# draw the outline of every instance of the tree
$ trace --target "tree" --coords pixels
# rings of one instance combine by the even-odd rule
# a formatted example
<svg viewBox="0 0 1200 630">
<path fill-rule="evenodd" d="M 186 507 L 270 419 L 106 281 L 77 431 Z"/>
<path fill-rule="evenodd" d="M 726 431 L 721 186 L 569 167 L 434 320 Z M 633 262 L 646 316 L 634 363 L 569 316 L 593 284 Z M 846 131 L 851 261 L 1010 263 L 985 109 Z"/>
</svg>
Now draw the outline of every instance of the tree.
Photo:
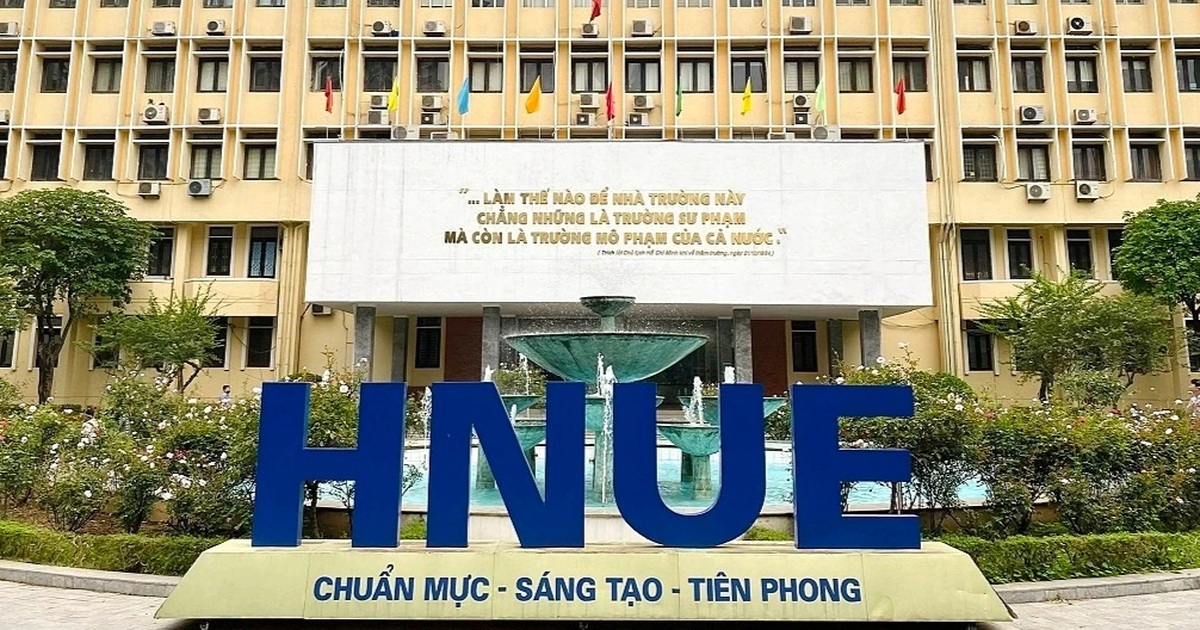
<svg viewBox="0 0 1200 630">
<path fill-rule="evenodd" d="M 1115 271 L 1123 287 L 1131 292 L 1152 297 L 1168 305 L 1184 304 L 1189 314 L 1188 337 L 1192 345 L 1200 342 L 1200 267 L 1200 196 L 1195 199 L 1171 201 L 1160 199 L 1152 206 L 1139 212 L 1128 212 L 1125 216 L 1126 223 L 1121 244 L 1115 251 Z"/>
<path fill-rule="evenodd" d="M 22 296 L 17 292 L 14 273 L 10 270 L 0 268 L 0 331 L 22 330 L 27 322 L 27 318 L 23 304 Z"/>
<path fill-rule="evenodd" d="M 89 192 L 64 187 L 26 191 L 0 201 L 0 266 L 11 270 L 15 290 L 26 313 L 35 317 L 38 337 L 36 365 L 39 370 L 38 399 L 44 403 L 51 395 L 56 360 L 75 323 L 94 310 L 96 301 L 108 301 L 119 305 L 128 303 L 130 296 L 129 283 L 140 279 L 146 264 L 152 229 L 128 216 L 125 204 L 103 193 Z M 66 308 L 61 327 L 55 325 L 56 307 L 61 303 Z"/>
<path fill-rule="evenodd" d="M 112 313 L 99 325 L 99 337 L 103 341 L 95 346 L 96 353 L 123 351 L 125 361 L 138 370 L 150 367 L 156 368 L 175 384 L 177 391 L 182 392 L 197 378 L 216 345 L 217 337 L 217 326 L 214 320 L 218 315 L 219 305 L 210 307 L 212 296 L 210 287 L 204 286 L 192 297 L 178 295 L 173 291 L 164 305 L 152 294 L 145 309 L 139 314 Z"/>
</svg>

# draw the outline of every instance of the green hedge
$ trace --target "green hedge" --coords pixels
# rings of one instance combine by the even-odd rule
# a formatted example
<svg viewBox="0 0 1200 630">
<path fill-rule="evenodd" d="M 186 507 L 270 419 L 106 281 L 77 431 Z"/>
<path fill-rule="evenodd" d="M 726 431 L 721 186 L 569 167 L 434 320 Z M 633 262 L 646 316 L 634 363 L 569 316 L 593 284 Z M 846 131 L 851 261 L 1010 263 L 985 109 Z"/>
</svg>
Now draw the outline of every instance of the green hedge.
<svg viewBox="0 0 1200 630">
<path fill-rule="evenodd" d="M 65 533 L 18 522 L 0 521 L 0 558 L 39 564 L 162 575 L 183 575 L 201 552 L 221 542 L 221 540 L 178 536 L 150 536 L 127 534 L 92 535 Z"/>
</svg>

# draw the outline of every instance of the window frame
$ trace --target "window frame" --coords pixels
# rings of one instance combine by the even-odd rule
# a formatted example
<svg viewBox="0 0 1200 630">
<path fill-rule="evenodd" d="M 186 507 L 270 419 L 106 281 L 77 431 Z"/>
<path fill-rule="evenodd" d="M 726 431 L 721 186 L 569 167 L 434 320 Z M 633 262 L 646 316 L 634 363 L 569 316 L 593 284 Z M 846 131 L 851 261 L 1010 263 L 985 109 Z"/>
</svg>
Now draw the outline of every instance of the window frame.
<svg viewBox="0 0 1200 630">
<path fill-rule="evenodd" d="M 814 374 L 820 372 L 819 341 L 819 335 L 816 320 L 791 320 L 789 326 L 789 349 L 791 356 L 791 372 L 797 373 Z"/>
<path fill-rule="evenodd" d="M 872 57 L 866 56 L 843 55 L 837 58 L 837 88 L 839 93 L 852 94 L 861 94 L 874 93 L 874 62 Z M 866 64 L 867 86 L 858 85 L 857 77 L 859 73 L 855 67 L 860 64 Z M 843 74 L 849 78 L 848 84 L 844 85 L 842 80 Z M 843 70 L 843 65 L 848 70 L 844 74 Z"/>
<path fill-rule="evenodd" d="M 438 369 L 442 367 L 443 358 L 444 318 L 440 317 L 417 317 L 415 321 L 414 348 L 414 370 L 421 369 Z M 428 357 L 422 351 L 422 346 L 434 345 L 433 353 L 435 358 L 432 362 L 424 360 Z M 430 321 L 436 319 L 436 326 Z"/>
<path fill-rule="evenodd" d="M 490 56 L 480 56 L 478 57 L 469 57 L 467 61 L 470 93 L 502 93 L 505 82 L 503 58 Z M 477 81 L 477 70 L 484 75 Z M 480 7 L 484 9 L 493 7 Z"/>
<path fill-rule="evenodd" d="M 1085 278 L 1096 278 L 1096 262 L 1093 230 L 1089 228 L 1074 228 L 1066 230 L 1064 236 L 1067 256 L 1068 270 L 1072 274 L 1079 271 L 1086 272 Z M 1081 268 L 1076 266 L 1076 255 L 1079 251 L 1081 243 L 1086 243 L 1086 251 L 1088 259 L 1088 268 Z M 1084 234 L 1088 235 L 1086 240 L 1080 236 Z"/>
<path fill-rule="evenodd" d="M 963 282 L 978 282 L 995 280 L 995 275 L 992 236 L 992 228 L 960 228 L 959 233 L 960 265 Z M 981 240 L 976 239 L 981 235 L 986 237 Z M 968 236 L 973 237 L 968 242 Z M 972 272 L 967 271 L 972 268 Z"/>
<path fill-rule="evenodd" d="M 449 91 L 450 73 L 450 57 L 441 53 L 441 55 L 417 55 L 415 63 L 414 80 L 416 84 L 416 93 L 445 93 Z M 436 83 L 421 83 L 430 77 L 422 75 L 422 67 L 428 64 L 434 64 Z"/>
<path fill-rule="evenodd" d="M 204 278 L 221 278 L 232 277 L 233 265 L 233 258 L 235 247 L 236 230 L 233 225 L 223 224 L 219 225 L 211 225 L 207 227 L 205 243 Z M 225 273 L 221 273 L 221 261 L 217 261 L 216 271 L 214 271 L 214 255 L 218 254 L 213 246 L 215 241 L 227 244 L 227 254 L 224 260 Z M 221 234 L 213 235 L 220 230 Z M 226 230 L 229 234 L 223 234 Z"/>
<path fill-rule="evenodd" d="M 154 226 L 155 233 L 149 245 L 148 262 L 145 276 L 149 278 L 159 278 L 168 279 L 173 277 L 174 247 L 176 231 L 174 226 Z M 166 246 L 164 253 L 163 249 L 164 242 Z"/>
<path fill-rule="evenodd" d="M 625 93 L 630 94 L 656 94 L 662 92 L 663 82 L 661 58 L 656 56 L 625 56 Z M 634 85 L 634 66 L 640 67 L 641 87 Z M 648 77 L 647 70 L 652 67 L 656 70 L 652 83 Z"/>
<path fill-rule="evenodd" d="M 248 93 L 281 93 L 282 79 L 282 59 L 280 55 L 260 54 L 256 55 L 251 54 L 249 59 L 248 78 Z M 267 73 L 263 78 L 267 80 L 261 84 L 257 82 L 262 72 Z"/>
<path fill-rule="evenodd" d="M 1036 269 L 1035 249 L 1033 245 L 1033 233 L 1031 228 L 1010 228 L 1005 230 L 1005 261 L 1008 273 L 1008 279 L 1018 281 L 1031 280 Z M 1027 258 L 1028 265 L 1025 271 L 1021 271 L 1019 258 Z M 1015 249 L 1024 249 L 1026 256 L 1014 256 Z"/>
<path fill-rule="evenodd" d="M 732 94 L 739 95 L 744 93 L 747 81 L 749 82 L 752 94 L 759 94 L 766 93 L 768 81 L 767 74 L 767 59 L 765 55 L 745 54 L 731 55 L 730 62 L 730 85 Z M 743 80 L 739 83 L 737 80 L 740 71 Z"/>
<path fill-rule="evenodd" d="M 553 93 L 555 86 L 555 59 L 552 53 L 541 55 L 528 54 L 519 57 L 518 63 L 519 65 L 520 93 L 525 94 L 529 93 L 538 77 L 541 77 L 540 89 L 543 94 Z"/>
<path fill-rule="evenodd" d="M 677 73 L 676 80 L 680 82 L 679 90 L 686 94 L 709 94 L 714 93 L 714 59 L 711 55 L 707 57 L 699 56 L 683 56 L 677 58 Z M 708 89 L 699 89 L 699 80 L 703 75 L 705 65 L 707 69 L 706 79 Z M 683 76 L 687 76 L 690 83 L 690 88 L 684 81 Z M 685 64 L 691 67 L 685 69 Z"/>
<path fill-rule="evenodd" d="M 281 230 L 279 225 L 251 225 L 249 231 L 247 242 L 247 258 L 246 277 L 251 279 L 272 280 L 277 279 L 281 239 Z M 261 232 L 269 229 L 274 233 L 270 236 L 256 236 L 255 231 Z M 255 252 L 256 244 L 263 244 L 261 251 Z M 255 273 L 255 263 L 259 264 L 259 272 Z M 270 249 L 266 248 L 266 243 L 273 243 Z M 270 268 L 269 274 L 265 271 Z"/>
</svg>

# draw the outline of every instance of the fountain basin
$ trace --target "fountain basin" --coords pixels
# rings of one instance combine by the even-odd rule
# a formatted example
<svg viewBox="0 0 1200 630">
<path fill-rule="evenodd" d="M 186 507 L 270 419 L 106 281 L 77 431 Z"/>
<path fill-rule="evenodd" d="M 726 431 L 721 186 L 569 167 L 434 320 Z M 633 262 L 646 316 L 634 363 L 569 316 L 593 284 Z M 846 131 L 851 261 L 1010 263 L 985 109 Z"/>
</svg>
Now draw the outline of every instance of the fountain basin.
<svg viewBox="0 0 1200 630">
<path fill-rule="evenodd" d="M 673 444 L 686 454 L 699 457 L 712 455 L 718 452 L 720 445 L 720 427 L 707 424 L 691 424 L 679 423 L 677 424 L 658 424 L 658 431 Z"/>
<path fill-rule="evenodd" d="M 603 430 L 604 410 L 604 397 L 596 395 L 591 395 L 586 397 L 585 404 L 585 425 L 588 431 L 599 432 Z M 660 406 L 664 399 L 662 396 L 656 396 L 656 407 Z"/>
<path fill-rule="evenodd" d="M 515 408 L 515 413 L 519 414 L 527 410 L 540 401 L 542 397 L 537 395 L 519 394 L 505 394 L 501 396 L 505 405 L 505 409 L 510 411 Z"/>
<path fill-rule="evenodd" d="M 711 425 L 719 426 L 720 422 L 719 415 L 719 396 L 703 396 L 703 421 Z M 763 418 L 768 417 L 788 402 L 787 397 L 763 397 Z M 686 409 L 690 407 L 693 397 L 680 394 L 679 399 L 682 406 Z"/>
<path fill-rule="evenodd" d="M 526 421 L 517 421 L 513 425 L 520 446 L 523 451 L 527 451 L 544 440 L 546 435 L 546 426 L 544 422 Z"/>
<path fill-rule="evenodd" d="M 505 342 L 543 368 L 568 381 L 591 382 L 596 380 L 597 355 L 603 355 L 605 366 L 612 366 L 617 382 L 631 382 L 643 380 L 658 374 L 675 364 L 707 342 L 707 336 L 686 334 L 623 332 L 585 332 L 581 333 L 538 333 L 511 335 L 505 337 Z"/>
</svg>

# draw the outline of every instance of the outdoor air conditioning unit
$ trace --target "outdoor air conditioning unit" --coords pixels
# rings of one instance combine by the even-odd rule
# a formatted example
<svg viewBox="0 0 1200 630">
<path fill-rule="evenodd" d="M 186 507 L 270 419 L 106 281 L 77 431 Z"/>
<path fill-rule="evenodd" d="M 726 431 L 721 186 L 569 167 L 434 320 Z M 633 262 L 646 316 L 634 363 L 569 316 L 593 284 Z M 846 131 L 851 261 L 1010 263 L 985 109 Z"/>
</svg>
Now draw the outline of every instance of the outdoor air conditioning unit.
<svg viewBox="0 0 1200 630">
<path fill-rule="evenodd" d="M 209 197 L 212 193 L 213 187 L 211 179 L 192 179 L 188 181 L 187 192 L 191 197 Z"/>
<path fill-rule="evenodd" d="M 594 38 L 598 37 L 599 33 L 598 25 L 593 22 L 589 22 L 581 24 L 581 37 Z"/>
<path fill-rule="evenodd" d="M 458 139 L 458 133 L 447 130 L 445 131 L 435 131 L 431 132 L 429 138 L 432 140 L 454 140 Z"/>
<path fill-rule="evenodd" d="M 174 36 L 176 33 L 176 24 L 172 21 L 157 21 L 152 23 L 151 29 L 151 34 L 155 36 Z"/>
<path fill-rule="evenodd" d="M 600 105 L 600 95 L 595 93 L 583 93 L 579 95 L 581 109 L 598 109 Z"/>
<path fill-rule="evenodd" d="M 226 21 L 222 19 L 207 20 L 206 27 L 206 32 L 208 35 L 221 36 L 226 34 Z"/>
<path fill-rule="evenodd" d="M 6 125 L 10 124 L 10 110 L 4 109 L 0 109 L 0 125 Z"/>
<path fill-rule="evenodd" d="M 141 182 L 138 182 L 137 194 L 144 198 L 159 198 L 161 191 L 161 183 L 148 181 Z"/>
<path fill-rule="evenodd" d="M 421 109 L 427 111 L 441 111 L 444 107 L 444 98 L 439 95 L 421 95 Z"/>
<path fill-rule="evenodd" d="M 1095 181 L 1075 181 L 1075 191 L 1077 200 L 1095 200 L 1099 199 L 1099 182 Z"/>
<path fill-rule="evenodd" d="M 332 314 L 332 309 L 322 304 L 317 304 L 313 303 L 311 310 L 312 315 L 317 316 L 327 316 Z"/>
<path fill-rule="evenodd" d="M 200 108 L 198 114 L 198 121 L 203 124 L 211 124 L 220 123 L 222 120 L 222 114 L 220 108 L 213 108 Z"/>
<path fill-rule="evenodd" d="M 1084 35 L 1091 34 L 1093 31 L 1091 20 L 1081 16 L 1072 16 L 1067 19 L 1066 26 L 1067 34 L 1074 35 Z"/>
<path fill-rule="evenodd" d="M 806 16 L 791 16 L 789 24 L 789 32 L 794 35 L 801 34 L 811 34 L 812 30 L 812 21 L 810 17 Z"/>
<path fill-rule="evenodd" d="M 150 104 L 145 107 L 142 113 L 142 121 L 147 124 L 153 124 L 164 125 L 169 123 L 169 108 L 164 104 Z"/>
<path fill-rule="evenodd" d="M 840 139 L 840 130 L 837 126 L 825 125 L 816 126 L 812 131 L 812 138 L 816 140 L 836 140 Z"/>
<path fill-rule="evenodd" d="M 389 95 L 371 95 L 369 101 L 369 108 L 375 110 L 386 110 L 388 105 Z"/>
<path fill-rule="evenodd" d="M 797 94 L 793 96 L 793 105 L 794 109 L 808 110 L 810 106 L 810 99 L 807 95 L 801 94 Z"/>
<path fill-rule="evenodd" d="M 369 110 L 366 114 L 366 124 L 373 126 L 386 126 L 390 124 L 389 116 L 389 112 L 385 110 Z"/>
<path fill-rule="evenodd" d="M 767 138 L 773 140 L 794 140 L 796 135 L 792 132 L 769 132 Z"/>
<path fill-rule="evenodd" d="M 652 20 L 646 19 L 639 19 L 634 21 L 633 19 L 631 35 L 635 37 L 646 37 L 654 35 L 654 28 Z"/>
<path fill-rule="evenodd" d="M 415 127 L 398 126 L 391 128 L 391 140 L 419 140 L 419 129 Z"/>
<path fill-rule="evenodd" d="M 1037 23 L 1032 20 L 1017 20 L 1014 24 L 1014 35 L 1037 35 Z"/>
<path fill-rule="evenodd" d="M 439 112 L 422 112 L 420 115 L 420 124 L 424 126 L 441 126 L 446 124 L 444 116 Z"/>
<path fill-rule="evenodd" d="M 649 116 L 644 113 L 629 113 L 627 121 L 628 126 L 647 126 L 649 123 Z"/>
<path fill-rule="evenodd" d="M 793 125 L 802 126 L 808 126 L 810 123 L 810 113 L 807 111 L 793 111 Z"/>
<path fill-rule="evenodd" d="M 380 21 L 374 21 L 371 26 L 371 34 L 374 36 L 391 36 L 393 32 L 392 22 L 381 19 Z"/>
<path fill-rule="evenodd" d="M 20 33 L 19 23 L 15 22 L 0 22 L 0 36 L 9 37 L 18 37 Z"/>
<path fill-rule="evenodd" d="M 1023 124 L 1035 124 L 1045 122 L 1045 111 L 1043 106 L 1028 105 L 1019 107 L 1019 122 Z"/>
<path fill-rule="evenodd" d="M 444 36 L 446 33 L 446 25 L 444 21 L 436 20 L 429 20 L 424 22 L 423 29 L 424 34 L 428 36 Z"/>
<path fill-rule="evenodd" d="M 1026 199 L 1030 202 L 1042 202 L 1050 199 L 1051 195 L 1050 188 L 1048 183 L 1028 183 L 1026 186 Z"/>
<path fill-rule="evenodd" d="M 1092 124 L 1096 122 L 1097 118 L 1097 111 L 1093 108 L 1080 108 L 1073 111 L 1073 119 L 1076 124 Z"/>
<path fill-rule="evenodd" d="M 636 110 L 652 110 L 655 106 L 653 97 L 649 95 L 635 95 L 633 98 L 633 108 Z"/>
<path fill-rule="evenodd" d="M 596 118 L 596 114 L 592 113 L 575 113 L 574 124 L 576 126 L 591 126 L 595 125 Z"/>
</svg>

